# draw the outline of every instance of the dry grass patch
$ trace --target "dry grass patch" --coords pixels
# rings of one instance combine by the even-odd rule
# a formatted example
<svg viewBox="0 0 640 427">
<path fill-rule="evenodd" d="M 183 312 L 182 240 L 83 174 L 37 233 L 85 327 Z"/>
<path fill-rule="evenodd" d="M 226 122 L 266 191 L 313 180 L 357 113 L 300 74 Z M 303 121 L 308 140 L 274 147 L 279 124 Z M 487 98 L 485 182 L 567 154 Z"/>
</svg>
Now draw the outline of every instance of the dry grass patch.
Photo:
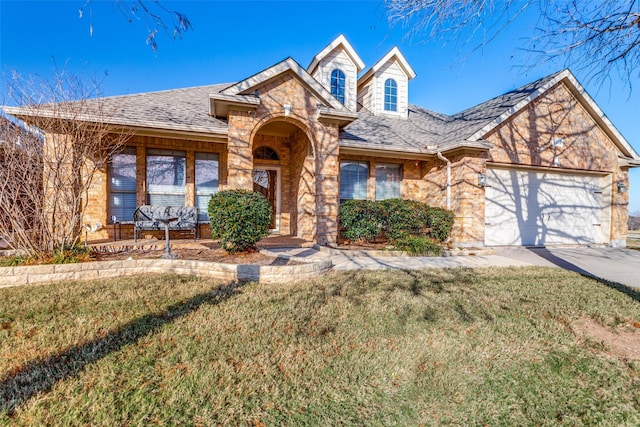
<svg viewBox="0 0 640 427">
<path fill-rule="evenodd" d="M 640 321 L 640 294 L 630 289 L 609 287 L 596 281 L 553 268 L 476 270 L 380 271 L 333 273 L 315 280 L 286 285 L 251 284 L 224 287 L 211 281 L 170 276 L 156 276 L 0 290 L 0 367 L 0 422 L 22 425 L 49 424 L 82 425 L 146 424 L 227 425 L 461 425 L 638 425 L 640 421 L 640 364 L 619 356 L 609 347 L 574 333 L 574 321 L 587 318 L 610 329 Z"/>
</svg>

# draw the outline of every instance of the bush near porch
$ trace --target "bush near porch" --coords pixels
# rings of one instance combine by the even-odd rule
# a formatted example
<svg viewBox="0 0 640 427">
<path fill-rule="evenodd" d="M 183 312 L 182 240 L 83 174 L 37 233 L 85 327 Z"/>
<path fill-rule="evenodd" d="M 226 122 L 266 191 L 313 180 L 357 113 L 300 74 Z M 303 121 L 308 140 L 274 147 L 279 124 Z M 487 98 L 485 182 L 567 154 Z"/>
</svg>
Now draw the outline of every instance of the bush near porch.
<svg viewBox="0 0 640 427">
<path fill-rule="evenodd" d="M 412 254 L 439 253 L 440 248 L 437 242 L 443 242 L 449 237 L 454 219 L 453 213 L 444 209 L 432 207 L 425 203 L 411 200 L 395 199 L 388 199 L 379 201 L 361 200 L 349 200 L 341 204 L 339 215 L 341 227 L 343 228 L 342 237 L 351 240 L 370 242 L 384 240 L 393 244 L 396 249 L 404 250 Z"/>
<path fill-rule="evenodd" d="M 255 244 L 260 240 L 268 236 L 271 219 L 271 206 L 266 198 L 259 193 L 249 190 L 233 189 L 221 191 L 213 195 L 209 203 L 208 209 L 212 234 L 212 239 L 220 239 L 220 246 L 229 253 L 240 252 L 255 248 Z"/>
</svg>

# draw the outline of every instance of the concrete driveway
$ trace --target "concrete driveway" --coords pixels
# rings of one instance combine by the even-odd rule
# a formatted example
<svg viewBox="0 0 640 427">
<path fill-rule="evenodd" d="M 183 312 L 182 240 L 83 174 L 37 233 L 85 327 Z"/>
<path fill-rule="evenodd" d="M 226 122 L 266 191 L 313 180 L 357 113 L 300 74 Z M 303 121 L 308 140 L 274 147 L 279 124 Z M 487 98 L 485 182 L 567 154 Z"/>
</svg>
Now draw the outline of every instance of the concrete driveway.
<svg viewBox="0 0 640 427">
<path fill-rule="evenodd" d="M 538 248 L 511 247 L 496 249 L 496 254 L 508 258 L 532 265 L 547 266 L 554 266 L 577 272 L 582 274 L 620 283 L 629 286 L 640 287 L 640 251 L 636 250 L 605 247 L 560 247 Z"/>
<path fill-rule="evenodd" d="M 556 267 L 574 271 L 581 274 L 640 288 L 640 251 L 635 250 L 604 247 L 528 248 L 523 247 L 491 248 L 496 253 L 473 256 L 429 257 L 384 256 L 379 254 L 342 251 L 330 251 L 304 247 L 300 248 L 272 248 L 267 251 L 274 255 L 286 255 L 310 259 L 321 257 L 331 257 L 334 270 L 381 269 L 412 269 L 465 267 L 470 268 L 489 267 L 536 266 Z"/>
</svg>

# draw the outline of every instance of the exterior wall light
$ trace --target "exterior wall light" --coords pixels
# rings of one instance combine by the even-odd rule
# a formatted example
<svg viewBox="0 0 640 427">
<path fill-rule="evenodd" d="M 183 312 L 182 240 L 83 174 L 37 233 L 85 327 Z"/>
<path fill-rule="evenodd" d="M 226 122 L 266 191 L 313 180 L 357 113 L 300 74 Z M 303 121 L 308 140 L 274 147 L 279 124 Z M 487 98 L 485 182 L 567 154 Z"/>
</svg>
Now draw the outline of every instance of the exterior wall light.
<svg viewBox="0 0 640 427">
<path fill-rule="evenodd" d="M 291 109 L 291 105 L 289 104 L 284 104 L 284 111 L 285 117 L 288 117 L 290 115 Z"/>
<path fill-rule="evenodd" d="M 627 192 L 627 188 L 625 183 L 623 182 L 617 182 L 617 188 L 619 193 L 623 193 Z"/>
<path fill-rule="evenodd" d="M 482 188 L 487 187 L 487 178 L 486 174 L 480 173 L 478 173 L 478 186 Z"/>
</svg>

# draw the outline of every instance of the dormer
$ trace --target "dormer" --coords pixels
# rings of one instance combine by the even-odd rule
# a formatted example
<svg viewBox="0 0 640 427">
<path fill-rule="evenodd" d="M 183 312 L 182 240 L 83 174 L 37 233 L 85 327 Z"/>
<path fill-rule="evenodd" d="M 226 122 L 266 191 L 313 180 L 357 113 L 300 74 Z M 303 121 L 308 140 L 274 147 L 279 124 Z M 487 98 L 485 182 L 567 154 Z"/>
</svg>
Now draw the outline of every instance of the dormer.
<svg viewBox="0 0 640 427">
<path fill-rule="evenodd" d="M 341 34 L 314 57 L 307 69 L 307 71 L 337 99 L 351 111 L 355 112 L 357 108 L 357 76 L 364 68 L 364 63 L 344 36 Z"/>
<path fill-rule="evenodd" d="M 417 76 L 397 47 L 395 47 L 358 79 L 357 88 L 357 99 L 359 104 L 375 115 L 387 115 L 406 119 L 408 104 L 408 81 Z"/>
</svg>

